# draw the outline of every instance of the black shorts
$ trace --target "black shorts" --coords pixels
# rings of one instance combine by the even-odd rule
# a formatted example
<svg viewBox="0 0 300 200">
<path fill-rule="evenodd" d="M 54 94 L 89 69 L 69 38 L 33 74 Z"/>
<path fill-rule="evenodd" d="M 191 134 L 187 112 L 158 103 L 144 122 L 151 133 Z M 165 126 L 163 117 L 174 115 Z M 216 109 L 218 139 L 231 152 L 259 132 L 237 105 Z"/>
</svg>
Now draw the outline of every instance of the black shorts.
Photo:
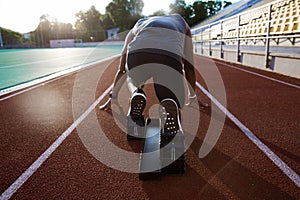
<svg viewBox="0 0 300 200">
<path fill-rule="evenodd" d="M 179 108 L 183 107 L 185 99 L 185 87 L 182 67 L 182 63 L 176 59 L 164 54 L 153 53 L 143 52 L 137 52 L 133 53 L 129 53 L 127 56 L 127 75 L 131 78 L 134 85 L 138 87 L 144 84 L 148 79 L 153 78 L 155 91 L 159 101 L 162 101 L 163 99 L 170 98 L 176 101 Z"/>
</svg>

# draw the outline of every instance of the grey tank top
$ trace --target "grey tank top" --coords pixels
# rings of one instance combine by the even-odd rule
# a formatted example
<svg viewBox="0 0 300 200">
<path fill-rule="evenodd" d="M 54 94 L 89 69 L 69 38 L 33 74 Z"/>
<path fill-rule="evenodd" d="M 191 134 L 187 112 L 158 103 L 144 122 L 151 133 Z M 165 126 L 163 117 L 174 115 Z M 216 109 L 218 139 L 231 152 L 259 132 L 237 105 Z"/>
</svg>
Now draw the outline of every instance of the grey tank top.
<svg viewBox="0 0 300 200">
<path fill-rule="evenodd" d="M 128 53 L 143 52 L 165 54 L 169 56 L 173 57 L 177 59 L 181 62 L 181 58 L 183 57 L 184 49 L 186 34 L 188 26 L 182 17 L 177 14 L 173 14 L 175 15 L 153 17 L 140 19 L 135 25 L 132 30 L 133 35 L 134 33 L 134 38 L 128 46 Z"/>
</svg>

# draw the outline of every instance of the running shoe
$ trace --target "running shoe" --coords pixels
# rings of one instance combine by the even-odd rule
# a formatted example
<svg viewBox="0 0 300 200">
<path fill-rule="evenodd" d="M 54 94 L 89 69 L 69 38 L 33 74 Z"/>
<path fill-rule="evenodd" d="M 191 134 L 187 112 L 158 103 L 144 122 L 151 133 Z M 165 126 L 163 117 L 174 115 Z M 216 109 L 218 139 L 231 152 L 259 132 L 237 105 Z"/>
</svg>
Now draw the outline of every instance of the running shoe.
<svg viewBox="0 0 300 200">
<path fill-rule="evenodd" d="M 130 108 L 128 113 L 129 115 L 132 119 L 134 121 L 141 119 L 143 117 L 143 113 L 146 105 L 146 96 L 141 92 L 135 92 L 132 96 L 130 102 Z"/>
<path fill-rule="evenodd" d="M 180 113 L 177 105 L 175 101 L 171 99 L 164 99 L 160 104 L 160 115 L 162 127 L 161 134 L 162 137 L 173 137 L 179 132 L 183 133 L 182 132 L 182 129 L 180 121 Z"/>
</svg>

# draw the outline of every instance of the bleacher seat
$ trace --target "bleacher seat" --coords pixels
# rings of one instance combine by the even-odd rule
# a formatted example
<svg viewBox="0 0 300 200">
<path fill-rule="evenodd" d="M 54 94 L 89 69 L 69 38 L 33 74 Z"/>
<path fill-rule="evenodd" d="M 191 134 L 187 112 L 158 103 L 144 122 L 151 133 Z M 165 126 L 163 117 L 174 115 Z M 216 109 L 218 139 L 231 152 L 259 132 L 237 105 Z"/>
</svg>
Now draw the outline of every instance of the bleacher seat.
<svg viewBox="0 0 300 200">
<path fill-rule="evenodd" d="M 271 34 L 278 35 L 284 34 L 299 33 L 299 21 L 300 9 L 300 5 L 298 0 L 285 0 L 276 3 L 272 5 L 271 24 Z"/>
<path fill-rule="evenodd" d="M 209 34 L 209 28 L 207 28 L 203 34 L 202 38 L 206 40 L 211 39 L 217 39 L 221 36 L 225 39 L 235 38 L 239 36 L 240 38 L 267 36 L 268 25 L 270 22 L 270 36 L 284 35 L 300 33 L 300 0 L 283 0 L 279 1 L 271 2 L 270 3 L 246 12 L 240 14 L 240 24 L 238 28 L 238 17 L 232 17 L 228 19 L 223 20 L 222 23 L 218 23 L 212 26 Z M 271 10 L 270 21 L 268 21 L 268 13 L 271 5 Z M 201 39 L 198 36 L 197 39 Z"/>
</svg>

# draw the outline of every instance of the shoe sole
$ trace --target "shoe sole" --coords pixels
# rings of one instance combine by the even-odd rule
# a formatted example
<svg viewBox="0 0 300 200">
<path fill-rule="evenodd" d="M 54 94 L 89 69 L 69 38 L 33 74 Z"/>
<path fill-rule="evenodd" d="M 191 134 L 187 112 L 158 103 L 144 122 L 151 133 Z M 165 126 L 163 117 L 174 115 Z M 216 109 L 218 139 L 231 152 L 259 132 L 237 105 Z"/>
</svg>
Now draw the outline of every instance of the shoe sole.
<svg viewBox="0 0 300 200">
<path fill-rule="evenodd" d="M 143 112 L 145 108 L 146 104 L 146 99 L 145 95 L 138 93 L 135 93 L 131 99 L 130 105 L 131 105 L 129 116 L 130 114 L 131 118 L 138 118 L 143 116 Z"/>
<path fill-rule="evenodd" d="M 175 101 L 171 99 L 166 99 L 161 102 L 160 115 L 162 126 L 162 136 L 175 136 L 175 135 L 177 132 L 182 130 L 181 125 L 179 119 L 179 110 L 177 105 Z M 169 113 L 169 116 L 166 114 Z"/>
</svg>

